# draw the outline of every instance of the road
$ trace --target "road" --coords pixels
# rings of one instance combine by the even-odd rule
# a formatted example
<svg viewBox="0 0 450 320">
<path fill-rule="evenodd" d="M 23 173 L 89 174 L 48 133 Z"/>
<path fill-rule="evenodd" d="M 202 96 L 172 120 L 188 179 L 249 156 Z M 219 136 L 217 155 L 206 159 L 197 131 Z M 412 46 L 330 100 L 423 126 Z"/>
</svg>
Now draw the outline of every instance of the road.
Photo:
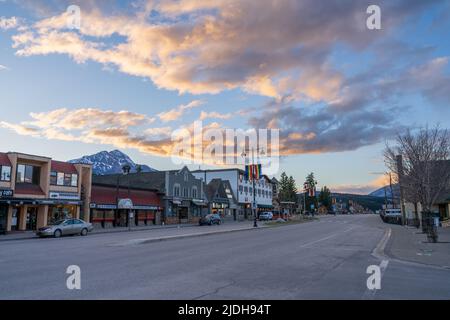
<svg viewBox="0 0 450 320">
<path fill-rule="evenodd" d="M 383 224 L 377 216 L 327 216 L 317 221 L 301 224 L 157 242 L 143 243 L 134 240 L 144 238 L 144 232 L 94 235 L 87 237 L 73 237 L 57 239 L 40 239 L 0 242 L 0 299 L 267 299 L 450 299 L 450 270 L 393 261 L 383 262 L 371 254 L 383 238 L 387 225 Z M 368 266 L 382 264 L 381 290 L 368 290 L 366 284 L 369 275 L 365 272 Z M 66 286 L 66 270 L 69 265 L 78 265 L 81 269 L 81 290 L 68 290 Z"/>
</svg>

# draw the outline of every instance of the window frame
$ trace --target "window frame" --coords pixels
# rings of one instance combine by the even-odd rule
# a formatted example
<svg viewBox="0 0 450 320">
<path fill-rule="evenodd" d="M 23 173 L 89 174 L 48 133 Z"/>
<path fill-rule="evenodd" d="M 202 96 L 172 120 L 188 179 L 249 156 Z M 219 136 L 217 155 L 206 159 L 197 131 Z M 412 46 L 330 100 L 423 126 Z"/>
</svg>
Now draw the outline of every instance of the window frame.
<svg viewBox="0 0 450 320">
<path fill-rule="evenodd" d="M 34 185 L 38 185 L 40 184 L 41 174 L 41 167 L 27 164 L 17 164 L 16 169 L 16 183 L 30 184 Z M 20 168 L 23 168 L 23 177 L 21 176 L 19 181 L 19 174 Z M 31 176 L 30 173 L 30 168 L 31 170 Z M 27 177 L 28 174 L 28 179 Z"/>
<path fill-rule="evenodd" d="M 5 182 L 11 182 L 11 179 L 12 167 L 7 165 L 0 165 L 0 181 Z M 4 179 L 3 177 L 4 173 L 3 175 L 3 169 L 5 168 L 9 168 L 9 177 L 8 179 Z"/>
</svg>

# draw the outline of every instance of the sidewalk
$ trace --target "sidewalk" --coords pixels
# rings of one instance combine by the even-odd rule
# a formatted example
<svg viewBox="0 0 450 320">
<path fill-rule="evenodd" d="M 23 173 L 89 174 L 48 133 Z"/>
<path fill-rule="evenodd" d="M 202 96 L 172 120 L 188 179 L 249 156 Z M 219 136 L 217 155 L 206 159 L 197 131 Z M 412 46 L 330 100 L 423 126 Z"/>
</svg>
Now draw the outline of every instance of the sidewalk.
<svg viewBox="0 0 450 320">
<path fill-rule="evenodd" d="M 182 229 L 187 230 L 195 227 L 199 227 L 198 224 L 175 224 L 173 225 L 164 225 L 166 226 L 159 225 L 147 226 L 133 227 L 129 229 L 126 227 L 121 227 L 102 229 L 94 229 L 89 235 L 94 235 L 111 233 L 120 233 L 133 232 L 175 230 L 173 229 L 180 230 Z M 17 232 L 13 232 L 6 235 L 0 235 L 0 241 L 7 241 L 20 240 L 35 239 L 40 238 L 32 231 L 22 231 Z M 235 230 L 244 230 L 253 226 L 253 222 L 247 221 L 233 221 L 224 223 L 218 227 L 226 231 Z M 216 228 L 214 231 L 223 231 Z M 205 225 L 204 230 L 209 228 Z M 168 231 L 168 235 L 172 234 Z M 162 232 L 158 232 L 159 235 Z"/>
<path fill-rule="evenodd" d="M 389 256 L 396 259 L 436 266 L 445 267 L 450 269 L 450 228 L 438 228 L 439 239 L 438 243 L 429 243 L 427 239 L 427 235 L 422 233 L 422 230 L 418 228 L 395 225 L 391 225 L 392 232 L 391 237 L 385 249 L 385 253 Z"/>
</svg>

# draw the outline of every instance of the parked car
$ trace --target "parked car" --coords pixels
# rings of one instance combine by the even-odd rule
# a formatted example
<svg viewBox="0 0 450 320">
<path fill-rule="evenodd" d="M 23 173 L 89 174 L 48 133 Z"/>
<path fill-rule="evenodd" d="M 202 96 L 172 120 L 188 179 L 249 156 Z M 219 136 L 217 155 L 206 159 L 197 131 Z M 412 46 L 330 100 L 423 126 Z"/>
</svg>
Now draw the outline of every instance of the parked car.
<svg viewBox="0 0 450 320">
<path fill-rule="evenodd" d="M 273 215 L 272 212 L 264 212 L 259 215 L 259 220 L 262 221 L 268 221 L 273 219 Z"/>
<path fill-rule="evenodd" d="M 204 225 L 215 225 L 213 224 L 219 225 L 222 223 L 222 219 L 221 219 L 220 215 L 216 214 L 208 214 L 200 219 L 199 223 L 201 226 Z"/>
<path fill-rule="evenodd" d="M 40 237 L 47 237 L 52 236 L 56 238 L 67 235 L 78 235 L 85 236 L 94 229 L 91 223 L 88 223 L 80 219 L 63 219 L 65 220 L 60 220 L 50 224 L 42 228 L 39 228 L 36 234 Z"/>
</svg>

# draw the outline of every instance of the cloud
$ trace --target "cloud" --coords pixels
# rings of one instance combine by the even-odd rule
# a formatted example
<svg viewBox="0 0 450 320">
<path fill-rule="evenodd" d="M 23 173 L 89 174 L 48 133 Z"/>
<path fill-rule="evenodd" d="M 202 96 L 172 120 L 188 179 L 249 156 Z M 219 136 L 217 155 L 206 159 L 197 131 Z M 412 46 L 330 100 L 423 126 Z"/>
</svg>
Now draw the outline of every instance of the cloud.
<svg viewBox="0 0 450 320">
<path fill-rule="evenodd" d="M 389 180 L 386 175 L 382 175 L 367 184 L 344 184 L 332 186 L 331 187 L 332 192 L 341 193 L 359 194 L 364 195 L 370 194 L 372 192 L 389 184 Z"/>
<path fill-rule="evenodd" d="M 174 121 L 179 119 L 183 116 L 185 112 L 191 109 L 199 107 L 204 104 L 204 102 L 200 100 L 195 100 L 185 105 L 181 105 L 174 109 L 172 109 L 166 112 L 159 113 L 158 116 L 163 122 L 167 122 Z"/>
<path fill-rule="evenodd" d="M 402 126 L 398 124 L 394 115 L 400 112 L 400 109 L 392 108 L 388 109 L 364 104 L 358 104 L 359 108 L 347 112 L 340 109 L 352 109 L 353 100 L 349 99 L 346 104 L 339 102 L 339 106 L 331 104 L 310 109 L 293 106 L 290 101 L 280 103 L 274 102 L 262 108 L 263 112 L 249 118 L 249 126 L 257 128 L 280 128 L 280 154 L 285 155 L 291 155 L 309 153 L 315 153 L 338 152 L 354 150 L 364 146 L 375 144 L 395 134 Z"/>
<path fill-rule="evenodd" d="M 3 30 L 8 30 L 17 28 L 19 25 L 19 21 L 17 17 L 6 18 L 4 17 L 0 17 L 0 29 Z"/>
<path fill-rule="evenodd" d="M 52 127 L 58 129 L 70 130 L 88 128 L 96 128 L 104 126 L 110 126 L 123 128 L 135 126 L 147 123 L 152 123 L 154 119 L 142 114 L 135 113 L 127 111 L 120 111 L 116 112 L 112 111 L 93 108 L 83 108 L 70 110 L 66 108 L 60 108 L 48 112 L 34 113 L 30 113 L 30 117 L 34 120 L 30 121 L 24 122 L 25 125 L 38 127 L 39 128 L 47 128 Z"/>
<path fill-rule="evenodd" d="M 52 140 L 75 141 L 86 143 L 95 143 L 113 145 L 119 148 L 134 148 L 142 152 L 162 156 L 169 156 L 171 151 L 172 143 L 166 136 L 156 140 L 154 136 L 147 137 L 150 133 L 149 129 L 139 129 L 142 127 L 148 126 L 153 122 L 153 118 L 140 114 L 127 111 L 112 111 L 93 108 L 83 108 L 70 110 L 66 108 L 61 108 L 46 112 L 36 113 L 30 113 L 31 120 L 15 124 L 4 121 L 0 122 L 0 126 L 13 131 L 20 135 L 30 136 Z M 129 131 L 134 128 L 135 132 Z M 158 132 L 163 133 L 162 129 Z"/>
<path fill-rule="evenodd" d="M 221 119 L 223 120 L 232 118 L 235 115 L 232 113 L 228 113 L 224 114 L 216 112 L 208 112 L 202 111 L 200 115 L 199 120 L 214 119 Z"/>
<path fill-rule="evenodd" d="M 295 98 L 316 101 L 331 101 L 339 95 L 343 76 L 328 61 L 337 43 L 349 46 L 355 50 L 363 50 L 381 38 L 389 35 L 388 30 L 392 30 L 407 18 L 419 14 L 425 7 L 433 5 L 436 1 L 385 0 L 378 3 L 385 11 L 383 32 L 369 34 L 365 24 L 367 3 L 358 1 L 268 0 L 231 0 L 201 1 L 185 0 L 176 2 L 161 0 L 136 3 L 134 12 L 130 14 L 110 14 L 98 2 L 92 1 L 83 6 L 81 29 L 75 33 L 66 29 L 67 13 L 47 17 L 36 22 L 27 30 L 16 35 L 13 39 L 17 54 L 21 56 L 56 54 L 67 54 L 79 63 L 91 60 L 106 65 L 116 66 L 120 71 L 130 75 L 149 78 L 157 87 L 180 92 L 198 94 L 209 93 L 214 94 L 227 90 L 239 88 L 246 92 L 279 99 L 288 94 Z"/>
<path fill-rule="evenodd" d="M 3 65 L 0 65 L 0 71 L 3 70 L 9 70 L 9 68 Z"/>
<path fill-rule="evenodd" d="M 450 75 L 444 72 L 449 64 L 450 57 L 446 56 L 442 57 L 435 57 L 421 64 L 414 66 L 403 72 L 398 77 L 391 79 L 387 79 L 381 82 L 382 87 L 386 94 L 392 95 L 400 92 L 413 94 L 420 93 L 433 105 L 442 106 L 447 108 L 450 100 Z"/>
</svg>

